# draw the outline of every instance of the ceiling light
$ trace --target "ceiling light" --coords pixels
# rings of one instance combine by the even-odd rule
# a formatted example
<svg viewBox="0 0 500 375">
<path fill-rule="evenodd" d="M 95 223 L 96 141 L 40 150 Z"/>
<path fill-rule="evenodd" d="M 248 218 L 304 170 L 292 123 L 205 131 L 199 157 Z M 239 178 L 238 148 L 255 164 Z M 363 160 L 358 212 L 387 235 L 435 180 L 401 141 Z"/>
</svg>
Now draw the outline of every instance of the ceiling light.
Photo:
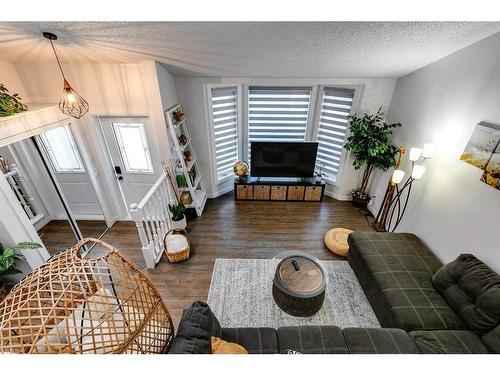
<svg viewBox="0 0 500 375">
<path fill-rule="evenodd" d="M 63 92 L 59 104 L 59 108 L 62 113 L 77 119 L 81 118 L 84 114 L 88 112 L 89 106 L 87 102 L 74 90 L 66 79 L 65 75 L 55 49 L 53 41 L 58 39 L 55 34 L 48 32 L 43 32 L 43 36 L 49 40 L 51 45 L 63 79 Z"/>
</svg>

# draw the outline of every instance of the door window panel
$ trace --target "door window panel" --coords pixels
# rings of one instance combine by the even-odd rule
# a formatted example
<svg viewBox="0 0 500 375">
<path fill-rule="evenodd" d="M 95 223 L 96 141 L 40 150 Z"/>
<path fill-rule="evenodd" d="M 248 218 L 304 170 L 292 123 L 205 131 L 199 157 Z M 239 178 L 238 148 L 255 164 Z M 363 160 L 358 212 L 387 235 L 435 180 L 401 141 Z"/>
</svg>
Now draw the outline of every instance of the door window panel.
<svg viewBox="0 0 500 375">
<path fill-rule="evenodd" d="M 85 172 L 85 169 L 68 125 L 53 129 L 41 134 L 40 137 L 43 145 L 46 150 L 53 168 L 55 172 L 61 173 L 68 172 Z"/>
<path fill-rule="evenodd" d="M 153 171 L 151 160 L 143 123 L 113 123 L 113 129 L 119 148 L 120 155 L 124 165 L 125 172 L 134 173 L 152 173 Z"/>
</svg>

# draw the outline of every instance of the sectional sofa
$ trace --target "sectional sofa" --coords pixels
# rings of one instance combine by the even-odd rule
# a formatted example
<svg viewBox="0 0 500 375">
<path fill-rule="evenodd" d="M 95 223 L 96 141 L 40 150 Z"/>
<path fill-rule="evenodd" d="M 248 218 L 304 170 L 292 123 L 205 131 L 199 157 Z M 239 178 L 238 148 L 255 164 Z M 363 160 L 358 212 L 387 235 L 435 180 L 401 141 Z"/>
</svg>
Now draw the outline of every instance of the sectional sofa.
<svg viewBox="0 0 500 375">
<path fill-rule="evenodd" d="M 474 256 L 469 254 L 460 255 L 455 261 L 443 266 L 427 247 L 413 234 L 366 233 L 356 232 L 349 236 L 350 249 L 348 260 L 360 282 L 382 328 L 341 328 L 334 326 L 302 326 L 274 328 L 222 328 L 206 303 L 197 301 L 184 313 L 169 353 L 211 353 L 210 338 L 214 336 L 242 345 L 251 353 L 321 353 L 325 354 L 392 353 L 414 354 L 419 353 L 500 353 L 500 277 Z"/>
</svg>

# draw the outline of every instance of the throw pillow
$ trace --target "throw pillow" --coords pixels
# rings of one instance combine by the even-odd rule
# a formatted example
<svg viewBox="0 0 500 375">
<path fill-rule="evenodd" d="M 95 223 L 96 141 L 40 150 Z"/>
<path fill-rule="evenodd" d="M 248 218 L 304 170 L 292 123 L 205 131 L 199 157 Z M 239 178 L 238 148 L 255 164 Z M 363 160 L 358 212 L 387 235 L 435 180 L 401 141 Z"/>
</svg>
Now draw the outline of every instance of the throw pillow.
<svg viewBox="0 0 500 375">
<path fill-rule="evenodd" d="M 211 336 L 221 336 L 221 328 L 217 319 L 209 307 L 205 302 L 198 301 L 193 303 L 189 309 L 184 312 L 178 327 L 177 334 L 174 339 L 169 353 L 174 354 L 211 354 Z"/>
<path fill-rule="evenodd" d="M 235 343 L 225 341 L 217 337 L 211 337 L 212 354 L 248 354 L 248 351 L 242 346 Z"/>
</svg>

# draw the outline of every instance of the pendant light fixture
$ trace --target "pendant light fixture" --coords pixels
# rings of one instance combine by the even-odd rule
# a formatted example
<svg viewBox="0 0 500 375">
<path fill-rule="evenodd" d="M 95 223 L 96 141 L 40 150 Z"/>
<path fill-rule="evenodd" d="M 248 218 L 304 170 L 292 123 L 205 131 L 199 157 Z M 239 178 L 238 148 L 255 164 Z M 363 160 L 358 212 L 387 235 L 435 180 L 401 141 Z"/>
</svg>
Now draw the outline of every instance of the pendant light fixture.
<svg viewBox="0 0 500 375">
<path fill-rule="evenodd" d="M 89 106 L 87 102 L 74 90 L 66 79 L 65 75 L 58 57 L 53 43 L 54 40 L 57 40 L 57 36 L 55 34 L 48 32 L 43 32 L 43 36 L 49 40 L 52 48 L 61 73 L 64 82 L 63 85 L 63 92 L 59 104 L 59 108 L 62 113 L 68 115 L 77 119 L 80 119 L 84 114 L 88 112 Z"/>
</svg>

